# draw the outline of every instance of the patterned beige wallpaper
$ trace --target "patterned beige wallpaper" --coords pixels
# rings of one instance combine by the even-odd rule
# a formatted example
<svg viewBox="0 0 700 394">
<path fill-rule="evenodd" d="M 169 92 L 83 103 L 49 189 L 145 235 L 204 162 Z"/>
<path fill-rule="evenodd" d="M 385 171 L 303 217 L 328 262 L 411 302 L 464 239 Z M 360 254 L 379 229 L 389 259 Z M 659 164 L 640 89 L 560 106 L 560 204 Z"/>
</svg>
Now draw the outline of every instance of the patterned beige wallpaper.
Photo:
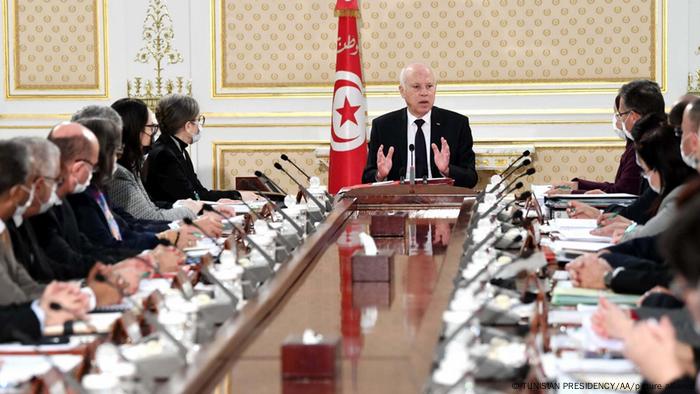
<svg viewBox="0 0 700 394">
<path fill-rule="evenodd" d="M 285 153 L 308 173 L 320 177 L 323 183 L 327 185 L 327 168 L 321 161 L 327 162 L 327 159 L 317 159 L 315 149 L 324 145 L 309 145 L 305 146 L 271 143 L 257 146 L 253 145 L 241 146 L 232 141 L 228 143 L 217 143 L 214 148 L 216 153 L 214 159 L 214 186 L 221 188 L 230 188 L 235 186 L 235 176 L 250 176 L 257 170 L 263 171 L 287 191 L 296 190 L 291 181 L 285 176 L 273 168 L 273 163 L 279 160 L 279 154 Z M 619 160 L 624 148 L 607 146 L 589 147 L 553 146 L 536 146 L 533 160 L 537 173 L 527 178 L 525 184 L 548 184 L 559 181 L 565 181 L 575 176 L 596 181 L 613 181 L 617 169 Z M 494 171 L 480 171 L 480 181 L 477 188 L 483 188 Z M 296 170 L 287 165 L 291 173 L 296 175 Z M 481 157 L 477 156 L 477 162 Z"/>
<path fill-rule="evenodd" d="M 280 155 L 284 153 L 307 173 L 312 176 L 318 176 L 326 185 L 328 176 L 327 169 L 316 156 L 316 148 L 327 148 L 329 144 L 300 144 L 270 141 L 263 144 L 247 144 L 243 142 L 217 142 L 213 143 L 214 155 L 213 169 L 214 173 L 213 183 L 217 188 L 235 188 L 235 177 L 240 176 L 252 176 L 258 170 L 262 171 L 288 192 L 297 188 L 288 177 L 273 167 L 275 162 L 279 162 L 294 176 L 301 175 L 296 169 L 280 160 Z"/>
<path fill-rule="evenodd" d="M 15 67 L 14 78 L 16 87 L 20 89 L 37 88 L 47 88 L 54 89 L 97 88 L 99 81 L 98 71 L 100 63 L 97 48 L 99 44 L 98 31 L 97 0 L 68 0 L 57 2 L 48 2 L 41 0 L 14 0 L 15 6 L 14 20 L 16 28 L 14 40 L 15 55 L 14 60 Z"/>
<path fill-rule="evenodd" d="M 396 84 L 399 70 L 410 60 L 426 60 L 438 72 L 437 79 L 443 83 L 460 83 L 622 81 L 638 78 L 656 78 L 656 2 L 662 0 L 421 0 L 364 0 L 362 4 L 361 40 L 365 77 L 369 84 Z M 221 57 L 222 86 L 226 88 L 276 86 L 327 85 L 334 76 L 337 25 L 333 10 L 335 0 L 276 1 L 272 0 L 219 0 L 221 4 L 220 12 L 221 36 L 216 38 Z"/>
</svg>

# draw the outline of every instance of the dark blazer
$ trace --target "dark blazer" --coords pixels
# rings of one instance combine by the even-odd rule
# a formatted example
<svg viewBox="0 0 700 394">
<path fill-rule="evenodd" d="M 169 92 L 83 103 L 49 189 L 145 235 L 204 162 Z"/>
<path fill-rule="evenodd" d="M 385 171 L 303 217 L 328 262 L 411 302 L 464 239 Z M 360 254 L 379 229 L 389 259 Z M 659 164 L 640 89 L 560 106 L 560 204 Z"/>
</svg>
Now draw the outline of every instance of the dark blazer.
<svg viewBox="0 0 700 394">
<path fill-rule="evenodd" d="M 77 194 L 71 194 L 67 198 L 73 209 L 81 232 L 85 234 L 94 243 L 106 248 L 123 248 L 135 250 L 140 250 L 151 249 L 155 247 L 160 243 L 154 232 L 142 232 L 134 230 L 128 223 L 120 218 L 116 213 L 112 213 L 120 229 L 122 240 L 118 240 L 113 237 L 106 219 L 101 209 L 95 200 L 89 193 L 95 188 L 91 184 L 85 192 Z"/>
<path fill-rule="evenodd" d="M 458 113 L 433 106 L 431 114 L 431 142 L 441 147 L 440 137 L 445 137 L 450 148 L 450 155 L 449 176 L 455 180 L 455 185 L 470 188 L 474 187 L 478 180 L 475 164 L 475 155 L 473 151 L 473 141 L 469 124 L 468 118 Z M 407 109 L 403 108 L 375 118 L 372 123 L 367 161 L 362 178 L 363 183 L 375 182 L 377 169 L 376 156 L 379 146 L 384 145 L 384 154 L 388 153 L 389 148 L 393 146 L 394 150 L 392 167 L 388 175 L 387 180 L 399 180 L 401 176 L 400 169 L 407 169 L 408 163 L 407 152 L 408 148 L 407 137 Z M 434 162 L 434 155 L 431 148 L 430 153 L 430 161 L 432 176 L 437 177 L 441 176 Z"/>
<path fill-rule="evenodd" d="M 620 215 L 641 224 L 645 224 L 650 218 L 654 216 L 651 208 L 658 196 L 658 194 L 648 187 L 641 187 L 645 190 L 640 195 L 633 203 L 626 207 L 618 205 L 612 205 L 605 209 L 606 212 L 616 212 Z M 648 185 L 645 181 L 641 184 Z"/>
<path fill-rule="evenodd" d="M 18 262 L 23 265 L 32 278 L 37 281 L 46 283 L 55 280 L 59 280 L 64 281 L 85 278 L 93 264 L 73 264 L 62 259 L 60 255 L 51 255 L 57 258 L 57 261 L 47 255 L 40 245 L 30 221 L 25 220 L 19 228 L 15 226 L 14 222 L 7 223 L 7 227 L 11 237 L 15 256 Z"/>
<path fill-rule="evenodd" d="M 187 144 L 168 135 L 162 135 L 153 145 L 147 160 L 147 170 L 145 186 L 152 200 L 173 203 L 177 200 L 191 198 L 197 200 L 215 201 L 221 198 L 240 199 L 240 193 L 234 190 L 219 191 L 206 189 L 201 183 L 198 178 L 190 158 L 186 151 Z"/>
<path fill-rule="evenodd" d="M 39 321 L 37 317 L 31 308 L 31 302 L 25 302 L 27 303 L 6 305 L 0 307 L 0 321 L 3 321 L 0 325 L 0 342 L 11 342 L 18 341 L 23 342 L 25 338 L 37 341 L 41 337 L 41 333 Z M 19 339 L 15 334 L 15 332 L 21 332 Z"/>
<path fill-rule="evenodd" d="M 55 259 L 78 270 L 89 270 L 96 261 L 107 263 L 115 263 L 126 258 L 131 257 L 142 251 L 120 248 L 107 249 L 91 242 L 80 230 L 73 210 L 68 200 L 64 199 L 60 205 L 56 205 L 43 214 L 29 218 L 41 249 L 44 256 L 51 256 Z"/>
</svg>

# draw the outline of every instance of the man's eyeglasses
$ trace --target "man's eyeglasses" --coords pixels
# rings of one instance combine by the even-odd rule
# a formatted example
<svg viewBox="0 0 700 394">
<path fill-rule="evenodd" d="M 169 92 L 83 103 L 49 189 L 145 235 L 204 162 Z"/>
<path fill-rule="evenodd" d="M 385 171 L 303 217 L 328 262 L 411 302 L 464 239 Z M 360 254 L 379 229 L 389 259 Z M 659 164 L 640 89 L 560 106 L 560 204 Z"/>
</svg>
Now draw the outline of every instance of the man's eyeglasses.
<svg viewBox="0 0 700 394">
<path fill-rule="evenodd" d="M 98 172 L 99 168 L 97 164 L 98 163 L 93 163 L 90 161 L 86 159 L 76 159 L 75 162 L 84 163 L 88 164 L 91 168 L 91 172 L 94 173 Z"/>
<path fill-rule="evenodd" d="M 64 180 L 64 178 L 60 176 L 58 177 L 51 177 L 42 175 L 38 176 L 43 179 L 44 179 L 45 182 L 50 183 L 54 183 L 60 186 L 61 185 L 63 184 Z"/>
<path fill-rule="evenodd" d="M 195 119 L 191 120 L 191 122 L 195 122 L 202 126 L 206 125 L 205 124 L 205 121 L 206 119 L 204 115 L 201 115 Z"/>
<path fill-rule="evenodd" d="M 146 124 L 145 127 L 151 129 L 151 133 L 149 133 L 144 130 L 144 133 L 148 135 L 148 136 L 152 136 L 156 134 L 159 130 L 159 125 L 157 124 Z"/>
<path fill-rule="evenodd" d="M 622 119 L 622 117 L 627 115 L 633 112 L 633 110 L 627 110 L 629 111 L 621 112 L 616 112 L 615 115 L 617 119 Z"/>
</svg>

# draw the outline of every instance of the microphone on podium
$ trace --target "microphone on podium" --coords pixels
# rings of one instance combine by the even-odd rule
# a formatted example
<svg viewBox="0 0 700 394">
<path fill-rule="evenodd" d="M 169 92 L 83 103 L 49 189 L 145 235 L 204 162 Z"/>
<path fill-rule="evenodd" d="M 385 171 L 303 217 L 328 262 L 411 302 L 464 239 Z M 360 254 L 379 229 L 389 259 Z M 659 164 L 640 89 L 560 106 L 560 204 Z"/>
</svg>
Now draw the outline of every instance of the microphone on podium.
<svg viewBox="0 0 700 394">
<path fill-rule="evenodd" d="M 293 177 L 284 169 L 280 163 L 276 162 L 274 164 L 275 168 L 281 171 L 285 174 L 301 189 L 303 194 L 316 205 L 317 205 L 321 212 L 330 212 L 331 210 L 328 206 L 323 204 L 310 193 L 306 187 L 305 187 Z"/>
<path fill-rule="evenodd" d="M 411 185 L 415 184 L 415 163 L 414 165 L 415 148 L 414 144 L 410 144 L 409 146 L 410 156 L 409 177 L 409 181 Z"/>
<path fill-rule="evenodd" d="M 280 186 L 273 181 L 266 175 L 257 169 L 254 173 L 256 177 L 261 178 L 264 184 L 266 184 L 273 192 L 280 193 L 285 195 L 289 194 L 283 190 Z"/>
</svg>

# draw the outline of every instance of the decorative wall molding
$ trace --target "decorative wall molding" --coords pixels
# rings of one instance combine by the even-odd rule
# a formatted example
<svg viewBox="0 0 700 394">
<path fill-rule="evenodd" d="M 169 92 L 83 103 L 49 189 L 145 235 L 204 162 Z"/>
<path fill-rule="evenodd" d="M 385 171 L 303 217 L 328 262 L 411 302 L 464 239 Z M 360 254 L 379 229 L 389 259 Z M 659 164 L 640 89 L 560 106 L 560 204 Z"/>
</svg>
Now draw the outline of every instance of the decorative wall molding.
<svg viewBox="0 0 700 394">
<path fill-rule="evenodd" d="M 67 0 L 59 2 L 48 2 L 36 0 L 2 0 L 4 32 L 3 36 L 5 85 L 5 99 L 71 99 L 104 98 L 109 96 L 107 4 L 107 0 Z"/>
<path fill-rule="evenodd" d="M 642 0 L 631 2 L 624 0 L 593 1 L 573 0 L 565 2 L 538 0 L 528 5 L 514 4 L 509 8 L 498 2 L 457 1 L 433 1 L 428 8 L 421 2 L 398 0 L 362 2 L 362 46 L 364 71 L 368 96 L 394 95 L 400 68 L 412 60 L 432 59 L 429 63 L 435 68 L 442 95 L 513 94 L 611 93 L 625 81 L 642 78 L 657 80 L 665 91 L 667 87 L 667 26 L 668 0 Z M 333 0 L 311 0 L 296 3 L 244 0 L 211 0 L 212 94 L 213 98 L 236 97 L 325 97 L 331 95 L 334 72 L 336 18 L 333 14 Z"/>
</svg>

